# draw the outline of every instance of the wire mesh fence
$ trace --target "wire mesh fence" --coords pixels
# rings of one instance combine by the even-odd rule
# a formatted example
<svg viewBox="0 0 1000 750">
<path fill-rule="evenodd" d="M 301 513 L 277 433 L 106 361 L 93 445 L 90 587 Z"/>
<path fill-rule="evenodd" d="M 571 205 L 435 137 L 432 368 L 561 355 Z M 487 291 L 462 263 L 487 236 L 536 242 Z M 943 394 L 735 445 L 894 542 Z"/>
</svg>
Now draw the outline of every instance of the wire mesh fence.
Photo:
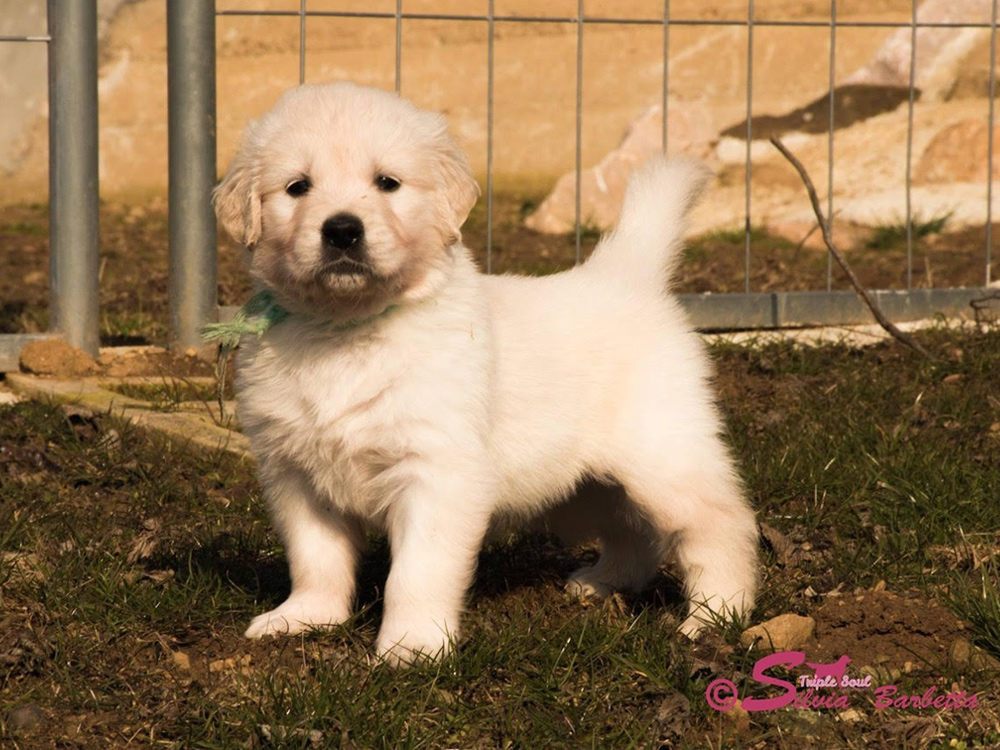
<svg viewBox="0 0 1000 750">
<path fill-rule="evenodd" d="M 532 15 L 495 13 L 495 0 L 489 0 L 486 13 L 420 13 L 404 11 L 402 0 L 396 0 L 394 12 L 331 10 L 311 10 L 306 0 L 300 0 L 297 10 L 219 9 L 217 14 L 226 17 L 264 16 L 297 18 L 299 29 L 299 84 L 306 82 L 306 30 L 309 19 L 379 19 L 395 21 L 395 89 L 399 93 L 404 72 L 403 29 L 405 21 L 454 21 L 485 25 L 488 33 L 487 148 L 486 193 L 488 227 L 492 220 L 494 117 L 494 48 L 497 26 L 507 23 L 576 25 L 577 48 L 575 81 L 576 101 L 575 131 L 571 136 L 575 143 L 576 199 L 575 210 L 576 258 L 579 263 L 582 222 L 580 178 L 582 167 L 583 94 L 586 83 L 584 73 L 584 28 L 588 26 L 662 26 L 662 51 L 663 69 L 660 102 L 662 109 L 662 144 L 665 152 L 669 142 L 670 37 L 672 27 L 744 27 L 746 31 L 745 161 L 744 292 L 750 294 L 750 262 L 752 251 L 752 144 L 754 140 L 754 33 L 756 28 L 806 29 L 829 28 L 829 45 L 827 216 L 835 217 L 834 203 L 836 82 L 838 29 L 851 28 L 909 30 L 910 37 L 909 83 L 907 100 L 908 122 L 906 138 L 906 199 L 904 223 L 906 230 L 906 289 L 913 289 L 913 210 L 911 198 L 913 151 L 913 112 L 918 92 L 915 82 L 918 31 L 938 29 L 988 29 L 991 53 L 988 107 L 988 160 L 992 165 L 994 146 L 993 140 L 997 17 L 997 2 L 992 4 L 990 18 L 955 21 L 920 20 L 918 2 L 912 2 L 909 21 L 848 20 L 838 17 L 838 0 L 831 0 L 829 21 L 802 19 L 759 18 L 755 0 L 747 0 L 745 19 L 710 19 L 678 17 L 671 14 L 670 0 L 662 0 L 662 15 L 651 17 L 587 15 L 584 0 L 577 0 L 576 15 Z M 986 232 L 983 268 L 984 286 L 992 282 L 992 179 L 986 180 Z M 492 269 L 492 232 L 487 228 L 487 271 Z M 828 260 L 826 289 L 831 290 L 832 266 Z"/>
<path fill-rule="evenodd" d="M 574 58 L 564 85 L 572 91 L 573 123 L 561 137 L 572 144 L 574 259 L 581 261 L 587 224 L 581 180 L 591 160 L 582 147 L 588 111 L 588 47 L 591 30 L 641 28 L 658 34 L 660 142 L 665 151 L 672 142 L 672 61 L 679 57 L 677 35 L 733 30 L 746 53 L 734 75 L 743 75 L 742 122 L 727 131 L 740 151 L 742 276 L 739 290 L 724 294 L 684 294 L 682 300 L 697 325 L 707 329 L 868 322 L 868 314 L 849 292 L 834 289 L 834 269 L 828 257 L 824 282 L 810 290 L 763 288 L 752 283 L 751 265 L 757 261 L 755 183 L 759 170 L 755 151 L 766 133 L 756 94 L 761 84 L 758 54 L 761 35 L 789 32 L 819 34 L 827 41 L 811 55 L 826 64 L 825 106 L 815 109 L 825 121 L 825 160 L 817 181 L 825 187 L 825 210 L 832 222 L 841 222 L 836 186 L 840 174 L 836 117 L 844 102 L 838 83 L 844 36 L 858 31 L 895 33 L 907 38 L 902 107 L 906 111 L 904 195 L 901 224 L 905 231 L 901 288 L 878 292 L 888 314 L 903 319 L 967 311 L 969 302 L 993 282 L 993 177 L 996 81 L 997 1 L 957 19 L 922 15 L 929 1 L 910 3 L 908 18 L 866 19 L 843 13 L 843 1 L 831 0 L 826 18 L 782 17 L 780 8 L 748 0 L 739 16 L 706 18 L 672 8 L 670 0 L 651 0 L 640 13 L 615 13 L 617 5 L 572 0 L 520 14 L 493 0 L 461 5 L 441 3 L 442 12 L 425 12 L 435 6 L 424 1 L 416 13 L 401 0 L 365 5 L 363 10 L 338 9 L 335 3 L 298 0 L 278 9 L 256 7 L 252 0 L 227 1 L 171 0 L 167 4 L 170 78 L 171 310 L 171 340 L 187 347 L 196 340 L 197 328 L 215 313 L 215 228 L 205 200 L 216 171 L 214 131 L 205 139 L 206 121 L 216 122 L 215 73 L 216 24 L 243 18 L 281 19 L 297 24 L 297 76 L 290 75 L 287 86 L 320 79 L 309 76 L 309 29 L 312 24 L 381 21 L 394 51 L 393 82 L 397 91 L 404 89 L 408 67 L 406 39 L 410 24 L 439 21 L 474 27 L 485 36 L 485 267 L 495 271 L 495 181 L 498 135 L 497 46 L 504 29 L 514 25 L 558 28 L 575 40 Z M 918 48 L 929 43 L 924 35 L 951 31 L 984 33 L 989 39 L 989 68 L 983 118 L 986 122 L 986 169 L 980 225 L 984 230 L 976 288 L 948 288 L 916 283 L 914 251 L 920 218 L 914 204 L 915 113 L 918 109 Z M 65 313 L 54 312 L 54 329 L 89 348 L 96 348 L 96 291 L 92 258 L 76 249 L 62 257 L 57 242 L 53 243 L 53 307 L 68 303 Z M 51 181 L 53 240 L 58 236 L 91 236 L 97 212 L 81 195 L 96 195 L 96 169 L 79 162 L 71 179 L 63 175 Z M 96 65 L 51 64 L 50 110 L 54 115 L 76 92 L 85 91 L 88 103 L 97 79 Z M 68 144 L 77 143 L 91 116 L 85 105 L 85 116 L 71 127 L 54 123 L 50 134 L 54 176 Z M 82 55 L 97 42 L 88 22 L 67 27 L 65 41 L 87 42 L 73 54 Z M 72 6 L 89 17 L 96 3 L 91 0 L 68 4 L 49 0 L 50 28 L 54 17 Z M 56 45 L 50 35 L 0 35 L 0 43 Z M 74 84 L 59 81 L 61 71 L 79 76 Z M 0 340 L 0 347 L 15 350 L 19 340 Z M 96 159 L 96 140 L 81 151 Z M 67 283 L 67 268 L 82 275 Z M 93 170 L 91 183 L 81 171 Z M 81 320 L 83 329 L 69 330 Z"/>
</svg>

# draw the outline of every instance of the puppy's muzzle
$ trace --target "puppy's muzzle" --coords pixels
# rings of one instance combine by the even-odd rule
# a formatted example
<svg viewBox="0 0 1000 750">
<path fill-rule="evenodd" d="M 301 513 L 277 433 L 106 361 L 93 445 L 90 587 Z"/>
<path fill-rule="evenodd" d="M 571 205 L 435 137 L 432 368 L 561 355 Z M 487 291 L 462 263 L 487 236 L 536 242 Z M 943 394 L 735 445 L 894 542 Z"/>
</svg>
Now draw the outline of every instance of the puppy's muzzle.
<svg viewBox="0 0 1000 750">
<path fill-rule="evenodd" d="M 321 232 L 324 256 L 327 263 L 337 263 L 341 261 L 350 261 L 363 265 L 365 257 L 364 226 L 362 222 L 357 216 L 347 213 L 339 213 L 327 219 L 321 227 Z"/>
</svg>

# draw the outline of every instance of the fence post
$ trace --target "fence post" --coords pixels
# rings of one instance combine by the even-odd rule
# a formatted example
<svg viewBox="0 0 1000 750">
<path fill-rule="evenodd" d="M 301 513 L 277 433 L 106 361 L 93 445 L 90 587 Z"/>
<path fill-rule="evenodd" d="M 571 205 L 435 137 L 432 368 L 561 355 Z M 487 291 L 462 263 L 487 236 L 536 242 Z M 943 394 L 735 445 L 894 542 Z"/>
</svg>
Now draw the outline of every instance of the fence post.
<svg viewBox="0 0 1000 750">
<path fill-rule="evenodd" d="M 199 327 L 217 318 L 216 224 L 211 204 L 211 193 L 216 180 L 215 0 L 167 0 L 168 82 L 169 206 L 170 344 L 177 349 L 201 346 Z"/>
<path fill-rule="evenodd" d="M 69 344 L 96 356 L 99 345 L 99 196 L 98 151 L 97 38 L 97 0 L 48 0 L 47 9 L 50 40 L 48 54 L 49 83 L 50 201 L 50 329 L 64 337 Z"/>
</svg>

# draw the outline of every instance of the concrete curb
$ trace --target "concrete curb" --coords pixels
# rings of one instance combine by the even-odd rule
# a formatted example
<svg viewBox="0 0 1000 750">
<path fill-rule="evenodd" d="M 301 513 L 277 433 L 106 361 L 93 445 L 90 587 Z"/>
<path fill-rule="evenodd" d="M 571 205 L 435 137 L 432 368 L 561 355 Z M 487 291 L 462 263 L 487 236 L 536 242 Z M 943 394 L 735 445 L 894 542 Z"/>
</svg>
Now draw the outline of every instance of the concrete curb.
<svg viewBox="0 0 1000 750">
<path fill-rule="evenodd" d="M 192 401 L 176 403 L 174 411 L 161 411 L 150 401 L 122 395 L 108 387 L 128 385 L 214 385 L 213 377 L 172 378 L 163 376 L 88 377 L 71 379 L 32 376 L 21 373 L 6 373 L 6 386 L 18 396 L 79 405 L 98 413 L 108 413 L 177 440 L 252 460 L 249 439 L 236 428 L 236 402 L 225 402 L 226 420 L 221 419 L 216 402 Z M 701 335 L 706 343 L 758 347 L 774 343 L 793 343 L 799 346 L 813 347 L 839 345 L 857 348 L 878 344 L 892 339 L 879 325 L 867 325 L 788 330 L 746 331 Z M 902 323 L 898 326 L 906 331 L 934 328 L 960 329 L 975 326 L 968 321 L 939 319 Z"/>
<path fill-rule="evenodd" d="M 106 413 L 128 421 L 142 428 L 151 430 L 181 441 L 214 450 L 220 450 L 242 458 L 252 458 L 247 437 L 229 427 L 220 425 L 216 405 L 199 402 L 184 402 L 178 405 L 178 411 L 158 411 L 153 404 L 145 400 L 124 396 L 103 386 L 116 383 L 120 379 L 110 378 L 59 379 L 38 377 L 17 373 L 7 373 L 6 384 L 16 393 L 26 397 L 82 406 L 95 412 Z M 172 382 L 166 378 L 156 378 L 152 382 Z M 229 416 L 228 424 L 235 424 L 235 416 Z M 122 378 L 123 381 L 134 381 L 136 378 Z M 186 409 L 202 409 L 202 413 Z"/>
</svg>

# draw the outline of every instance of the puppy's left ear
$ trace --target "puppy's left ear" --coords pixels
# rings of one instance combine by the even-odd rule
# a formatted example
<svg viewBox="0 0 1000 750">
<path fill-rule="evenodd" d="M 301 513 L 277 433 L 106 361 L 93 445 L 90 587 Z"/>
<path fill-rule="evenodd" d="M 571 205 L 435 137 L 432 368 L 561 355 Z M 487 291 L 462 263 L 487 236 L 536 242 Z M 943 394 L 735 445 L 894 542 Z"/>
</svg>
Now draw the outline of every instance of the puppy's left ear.
<svg viewBox="0 0 1000 750">
<path fill-rule="evenodd" d="M 449 230 L 455 241 L 461 239 L 460 229 L 479 197 L 480 190 L 465 156 L 451 137 L 447 135 L 439 141 L 438 154 L 439 170 L 443 198 L 450 210 Z"/>
</svg>

